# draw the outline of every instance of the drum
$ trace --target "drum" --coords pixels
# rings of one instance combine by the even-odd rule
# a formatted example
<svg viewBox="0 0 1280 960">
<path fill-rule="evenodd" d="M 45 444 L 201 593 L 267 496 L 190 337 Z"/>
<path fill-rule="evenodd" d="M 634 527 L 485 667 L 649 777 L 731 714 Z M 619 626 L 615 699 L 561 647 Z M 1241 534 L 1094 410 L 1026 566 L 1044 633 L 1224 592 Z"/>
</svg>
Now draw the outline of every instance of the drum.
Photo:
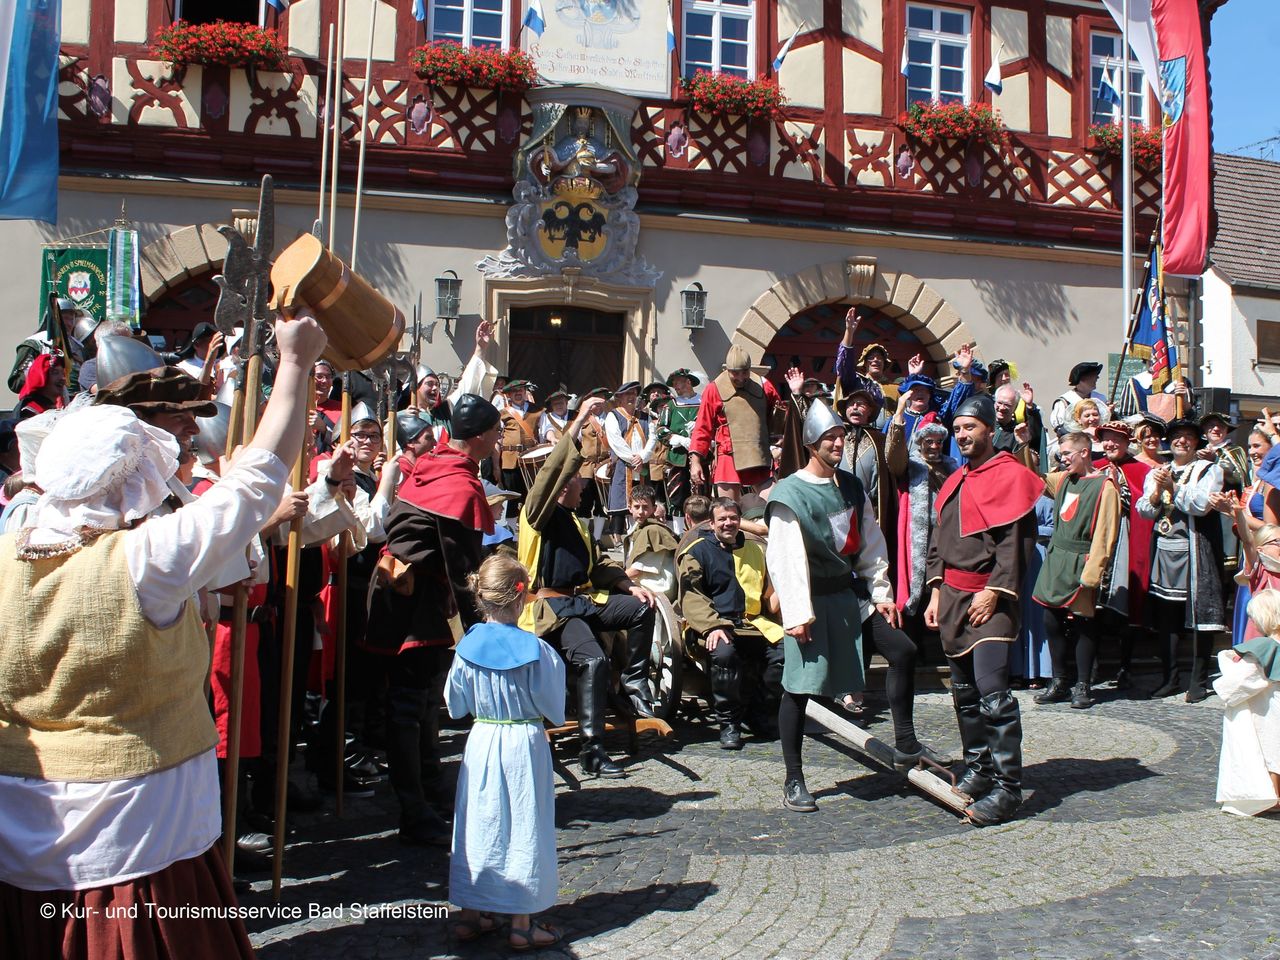
<svg viewBox="0 0 1280 960">
<path fill-rule="evenodd" d="M 532 489 L 538 473 L 554 449 L 554 444 L 547 443 L 535 447 L 521 454 L 519 458 L 518 465 L 524 480 L 527 489 Z"/>
<path fill-rule="evenodd" d="M 607 514 L 609 505 L 609 493 L 612 479 L 613 465 L 612 461 L 606 460 L 598 465 L 593 473 L 598 492 L 601 514 Z"/>
<path fill-rule="evenodd" d="M 309 308 L 329 338 L 323 357 L 339 371 L 363 370 L 373 366 L 397 348 L 404 333 L 405 319 L 400 310 L 310 234 L 303 234 L 281 253 L 272 267 L 273 307 L 279 310 Z"/>
</svg>

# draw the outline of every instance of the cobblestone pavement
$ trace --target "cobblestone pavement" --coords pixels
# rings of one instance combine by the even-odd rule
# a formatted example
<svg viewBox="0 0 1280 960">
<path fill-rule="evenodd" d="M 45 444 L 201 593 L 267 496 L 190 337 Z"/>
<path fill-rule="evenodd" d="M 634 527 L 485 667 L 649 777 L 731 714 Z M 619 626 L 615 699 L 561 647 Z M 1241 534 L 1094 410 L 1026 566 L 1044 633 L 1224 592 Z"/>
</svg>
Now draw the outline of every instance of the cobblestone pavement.
<svg viewBox="0 0 1280 960">
<path fill-rule="evenodd" d="M 1280 833 L 1274 818 L 1241 819 L 1220 813 L 1213 802 L 1221 719 L 1216 697 L 1202 704 L 1121 699 L 1102 689 L 1103 702 L 1087 712 L 1036 704 L 1023 692 L 1027 799 L 1017 821 L 978 831 L 910 788 L 902 777 L 869 769 L 816 726 L 805 745 L 806 777 L 821 806 L 818 815 L 789 814 L 780 808 L 781 762 L 778 744 L 752 742 L 738 755 L 720 751 L 709 726 L 681 723 L 670 741 L 646 736 L 625 780 L 557 784 L 557 813 L 561 891 L 550 919 L 566 933 L 566 943 L 540 956 L 630 958 L 1045 958 L 1280 958 L 1280 935 L 1272 905 L 1280 901 Z M 446 902 L 447 860 L 442 852 L 401 846 L 396 839 L 395 800 L 384 784 L 375 799 L 351 801 L 342 821 L 326 814 L 300 816 L 286 857 L 283 905 L 301 907 L 302 919 L 251 921 L 251 936 L 264 960 L 315 958 L 484 957 L 505 955 L 505 939 L 495 935 L 469 945 L 450 941 L 445 920 L 366 916 L 370 910 Z M 917 697 L 917 729 L 933 745 L 958 753 L 959 743 L 948 695 Z M 258 882 L 243 904 L 269 905 L 269 883 Z M 872 720 L 872 731 L 888 740 L 889 724 L 884 716 Z M 464 735 L 452 732 L 447 743 L 456 758 Z"/>
</svg>

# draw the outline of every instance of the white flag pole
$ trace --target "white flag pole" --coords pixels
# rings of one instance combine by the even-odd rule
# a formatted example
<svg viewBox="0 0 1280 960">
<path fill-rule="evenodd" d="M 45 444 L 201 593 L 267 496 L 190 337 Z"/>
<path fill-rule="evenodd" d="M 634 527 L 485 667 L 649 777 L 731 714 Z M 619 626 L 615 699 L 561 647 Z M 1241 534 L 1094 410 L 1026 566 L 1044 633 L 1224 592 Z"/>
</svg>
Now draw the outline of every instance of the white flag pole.
<svg viewBox="0 0 1280 960">
<path fill-rule="evenodd" d="M 319 197 L 316 224 L 316 239 L 323 241 L 323 233 L 326 209 L 326 181 L 329 174 L 329 150 L 330 142 L 329 125 L 333 108 L 334 59 L 336 52 L 336 25 L 330 22 L 328 36 L 328 52 L 326 60 L 326 68 L 324 92 L 324 104 L 319 134 L 322 144 L 322 152 L 319 185 Z"/>
<path fill-rule="evenodd" d="M 1121 91 L 1122 149 L 1123 202 L 1122 221 L 1123 236 L 1122 241 L 1122 290 L 1123 302 L 1122 335 L 1127 339 L 1129 333 L 1133 303 L 1132 285 L 1133 233 L 1132 217 L 1133 205 L 1132 127 L 1131 118 L 1129 29 L 1130 25 L 1130 0 L 1124 0 L 1122 22 L 1122 87 Z"/>
<path fill-rule="evenodd" d="M 376 18 L 379 0 L 370 0 L 368 44 L 366 59 L 365 78 L 357 170 L 356 193 L 354 204 L 353 225 L 350 267 L 353 273 L 356 268 L 360 225 L 362 193 L 364 176 L 368 129 L 372 122 L 371 111 L 373 88 L 372 65 Z"/>
<path fill-rule="evenodd" d="M 340 162 L 340 146 L 342 131 L 342 107 L 344 94 L 343 75 L 343 63 L 345 52 L 345 29 L 346 25 L 345 0 L 338 0 L 336 49 L 334 71 L 333 123 L 331 157 L 329 197 L 328 247 L 332 252 L 335 247 L 336 235 L 337 185 Z"/>
</svg>

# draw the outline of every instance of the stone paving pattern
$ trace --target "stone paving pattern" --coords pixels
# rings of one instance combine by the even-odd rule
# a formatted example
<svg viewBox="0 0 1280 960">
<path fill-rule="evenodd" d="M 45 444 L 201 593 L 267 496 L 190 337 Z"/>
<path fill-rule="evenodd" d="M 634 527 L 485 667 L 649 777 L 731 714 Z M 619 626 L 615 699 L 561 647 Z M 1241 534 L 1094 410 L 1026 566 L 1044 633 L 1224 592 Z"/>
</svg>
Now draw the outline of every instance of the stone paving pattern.
<svg viewBox="0 0 1280 960">
<path fill-rule="evenodd" d="M 669 741 L 646 736 L 623 781 L 584 780 L 579 789 L 556 787 L 561 899 L 548 918 L 566 933 L 566 942 L 537 956 L 636 958 L 1044 958 L 1280 958 L 1276 905 L 1280 900 L 1280 835 L 1275 818 L 1240 819 L 1218 812 L 1214 799 L 1221 720 L 1221 704 L 1128 700 L 1102 689 L 1103 702 L 1087 712 L 1033 704 L 1029 692 L 1019 693 L 1024 715 L 1026 802 L 1014 823 L 978 831 L 907 786 L 904 778 L 870 769 L 837 740 L 812 725 L 805 747 L 807 781 L 821 806 L 818 815 L 789 814 L 780 807 L 782 764 L 777 743 L 752 742 L 738 755 L 719 751 L 712 726 L 681 723 Z M 401 846 L 396 839 L 396 803 L 384 784 L 373 799 L 349 801 L 341 822 L 330 813 L 298 816 L 286 856 L 283 904 L 320 905 L 447 903 L 447 859 L 442 851 Z M 445 920 L 356 919 L 348 915 L 288 922 L 259 920 L 248 925 L 263 960 L 503 956 L 507 952 L 502 935 L 467 944 L 451 943 Z M 917 729 L 930 743 L 958 754 L 959 744 L 949 696 L 935 692 L 917 697 Z M 269 882 L 257 882 L 243 904 L 270 904 Z M 466 735 L 449 730 L 446 744 L 455 759 Z M 872 719 L 872 732 L 889 739 L 887 714 Z"/>
</svg>

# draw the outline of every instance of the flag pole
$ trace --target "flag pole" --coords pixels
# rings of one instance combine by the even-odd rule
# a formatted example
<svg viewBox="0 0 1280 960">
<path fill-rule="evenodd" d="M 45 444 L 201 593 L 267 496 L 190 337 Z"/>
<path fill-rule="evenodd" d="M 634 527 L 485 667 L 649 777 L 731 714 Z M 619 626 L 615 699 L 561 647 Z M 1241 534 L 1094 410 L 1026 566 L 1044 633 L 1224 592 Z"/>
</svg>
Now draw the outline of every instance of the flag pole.
<svg viewBox="0 0 1280 960">
<path fill-rule="evenodd" d="M 340 147 L 342 132 L 342 107 L 344 94 L 343 79 L 343 65 L 345 50 L 346 0 L 338 0 L 337 17 L 337 45 L 334 60 L 334 100 L 329 195 L 328 247 L 332 252 L 335 248 L 336 234 L 337 185 L 340 165 Z"/>
<path fill-rule="evenodd" d="M 353 273 L 356 268 L 360 226 L 362 193 L 364 177 L 368 127 L 373 123 L 370 113 L 373 90 L 372 64 L 375 33 L 376 15 L 380 0 L 370 0 L 368 43 L 365 67 L 365 74 L 357 166 L 356 193 L 354 202 L 353 225 L 350 262 L 350 268 Z"/>
<path fill-rule="evenodd" d="M 1129 329 L 1133 286 L 1133 226 L 1132 222 L 1133 198 L 1132 135 L 1130 81 L 1130 48 L 1129 39 L 1130 17 L 1130 0 L 1123 0 L 1122 21 L 1122 88 L 1121 92 L 1122 146 L 1122 174 L 1123 178 L 1122 201 L 1123 205 L 1122 218 L 1122 299 L 1123 309 L 1122 328 L 1127 334 Z"/>
<path fill-rule="evenodd" d="M 314 236 L 323 242 L 326 210 L 326 183 L 328 175 L 330 138 L 329 127 L 332 112 L 333 100 L 334 60 L 336 52 L 336 24 L 330 22 L 328 36 L 328 51 L 326 62 L 323 115 L 319 132 L 322 144 L 322 152 L 319 183 L 319 195 L 317 215 L 313 230 Z"/>
</svg>

